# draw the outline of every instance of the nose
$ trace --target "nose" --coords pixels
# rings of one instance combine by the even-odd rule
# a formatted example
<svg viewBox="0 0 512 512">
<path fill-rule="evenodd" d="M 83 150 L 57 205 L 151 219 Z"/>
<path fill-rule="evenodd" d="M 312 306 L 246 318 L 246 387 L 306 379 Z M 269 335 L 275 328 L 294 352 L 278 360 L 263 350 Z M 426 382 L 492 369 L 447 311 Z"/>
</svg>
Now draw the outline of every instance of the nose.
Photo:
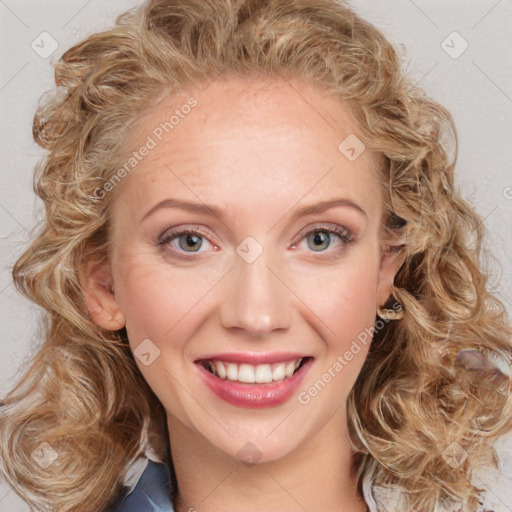
<svg viewBox="0 0 512 512">
<path fill-rule="evenodd" d="M 224 284 L 226 292 L 220 309 L 221 315 L 221 322 L 226 329 L 243 329 L 250 337 L 263 337 L 276 330 L 285 330 L 290 327 L 292 305 L 289 300 L 291 293 L 283 276 L 273 268 L 264 251 L 254 262 L 249 263 L 238 257 L 233 268 Z"/>
</svg>

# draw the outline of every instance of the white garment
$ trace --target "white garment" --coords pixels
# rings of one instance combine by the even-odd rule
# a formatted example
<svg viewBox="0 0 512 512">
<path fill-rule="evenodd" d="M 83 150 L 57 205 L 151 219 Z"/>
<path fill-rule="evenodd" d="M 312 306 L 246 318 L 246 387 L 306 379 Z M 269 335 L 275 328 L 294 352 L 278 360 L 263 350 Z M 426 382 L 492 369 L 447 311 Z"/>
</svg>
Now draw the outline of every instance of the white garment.
<svg viewBox="0 0 512 512">
<path fill-rule="evenodd" d="M 512 432 L 497 441 L 495 446 L 499 459 L 499 470 L 492 468 L 481 468 L 474 476 L 473 483 L 486 491 L 481 496 L 482 506 L 473 512 L 512 512 Z M 396 488 L 393 492 L 374 485 L 366 478 L 363 482 L 363 493 L 371 512 L 405 512 L 406 508 L 400 488 Z M 438 507 L 431 512 L 471 512 L 469 511 L 456 511 Z"/>
</svg>

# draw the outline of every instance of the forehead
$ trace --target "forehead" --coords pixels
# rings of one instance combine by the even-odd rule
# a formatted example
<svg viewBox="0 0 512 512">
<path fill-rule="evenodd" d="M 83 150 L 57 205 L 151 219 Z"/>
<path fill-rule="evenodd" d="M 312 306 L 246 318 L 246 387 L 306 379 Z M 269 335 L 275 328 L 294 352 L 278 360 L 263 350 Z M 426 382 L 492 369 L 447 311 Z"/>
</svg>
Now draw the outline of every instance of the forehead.
<svg viewBox="0 0 512 512">
<path fill-rule="evenodd" d="M 154 203 L 171 196 L 222 205 L 228 208 L 257 208 L 270 203 L 279 203 L 285 210 L 307 196 L 311 200 L 336 194 L 365 202 L 369 210 L 379 211 L 380 205 L 376 175 L 380 162 L 380 156 L 364 148 L 361 135 L 349 109 L 342 101 L 300 81 L 283 81 L 264 79 L 223 78 L 202 86 L 162 95 L 156 104 L 144 112 L 132 126 L 127 144 L 131 151 L 148 147 L 116 191 L 116 202 L 130 205 L 134 219 Z"/>
</svg>

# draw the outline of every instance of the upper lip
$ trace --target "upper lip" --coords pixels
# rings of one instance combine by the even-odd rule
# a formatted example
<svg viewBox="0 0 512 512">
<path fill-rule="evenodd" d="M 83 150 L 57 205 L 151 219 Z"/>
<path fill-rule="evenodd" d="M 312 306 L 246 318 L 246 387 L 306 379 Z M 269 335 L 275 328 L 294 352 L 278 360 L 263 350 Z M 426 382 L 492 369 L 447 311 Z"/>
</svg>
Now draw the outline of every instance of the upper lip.
<svg viewBox="0 0 512 512">
<path fill-rule="evenodd" d="M 245 363 L 253 365 L 286 362 L 310 356 L 293 352 L 230 352 L 226 353 L 216 354 L 199 358 L 195 362 L 211 360 L 217 360 L 235 363 Z"/>
</svg>

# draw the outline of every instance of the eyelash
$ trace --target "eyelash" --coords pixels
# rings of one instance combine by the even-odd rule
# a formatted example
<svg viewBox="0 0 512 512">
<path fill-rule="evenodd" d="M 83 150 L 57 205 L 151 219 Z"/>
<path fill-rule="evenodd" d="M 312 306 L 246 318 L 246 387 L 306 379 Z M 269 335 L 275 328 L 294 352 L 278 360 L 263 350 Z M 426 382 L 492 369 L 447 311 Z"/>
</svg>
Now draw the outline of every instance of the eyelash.
<svg viewBox="0 0 512 512">
<path fill-rule="evenodd" d="M 302 235 L 301 240 L 305 239 L 311 234 L 319 232 L 323 232 L 335 234 L 339 236 L 344 246 L 346 246 L 354 242 L 354 236 L 348 229 L 341 227 L 315 226 Z M 179 228 L 172 231 L 165 231 L 164 234 L 159 237 L 157 244 L 165 249 L 169 242 L 179 238 L 182 235 L 186 234 L 199 235 L 204 238 L 208 239 L 209 235 L 202 231 L 197 229 L 187 228 Z M 313 252 L 324 253 L 326 250 L 322 251 L 310 251 Z M 180 254 L 194 254 L 194 252 L 189 253 L 183 252 Z M 176 252 L 176 250 L 171 249 L 172 252 Z M 184 256 L 185 258 L 189 258 L 189 256 Z M 292 247 L 296 247 L 295 243 Z"/>
</svg>

